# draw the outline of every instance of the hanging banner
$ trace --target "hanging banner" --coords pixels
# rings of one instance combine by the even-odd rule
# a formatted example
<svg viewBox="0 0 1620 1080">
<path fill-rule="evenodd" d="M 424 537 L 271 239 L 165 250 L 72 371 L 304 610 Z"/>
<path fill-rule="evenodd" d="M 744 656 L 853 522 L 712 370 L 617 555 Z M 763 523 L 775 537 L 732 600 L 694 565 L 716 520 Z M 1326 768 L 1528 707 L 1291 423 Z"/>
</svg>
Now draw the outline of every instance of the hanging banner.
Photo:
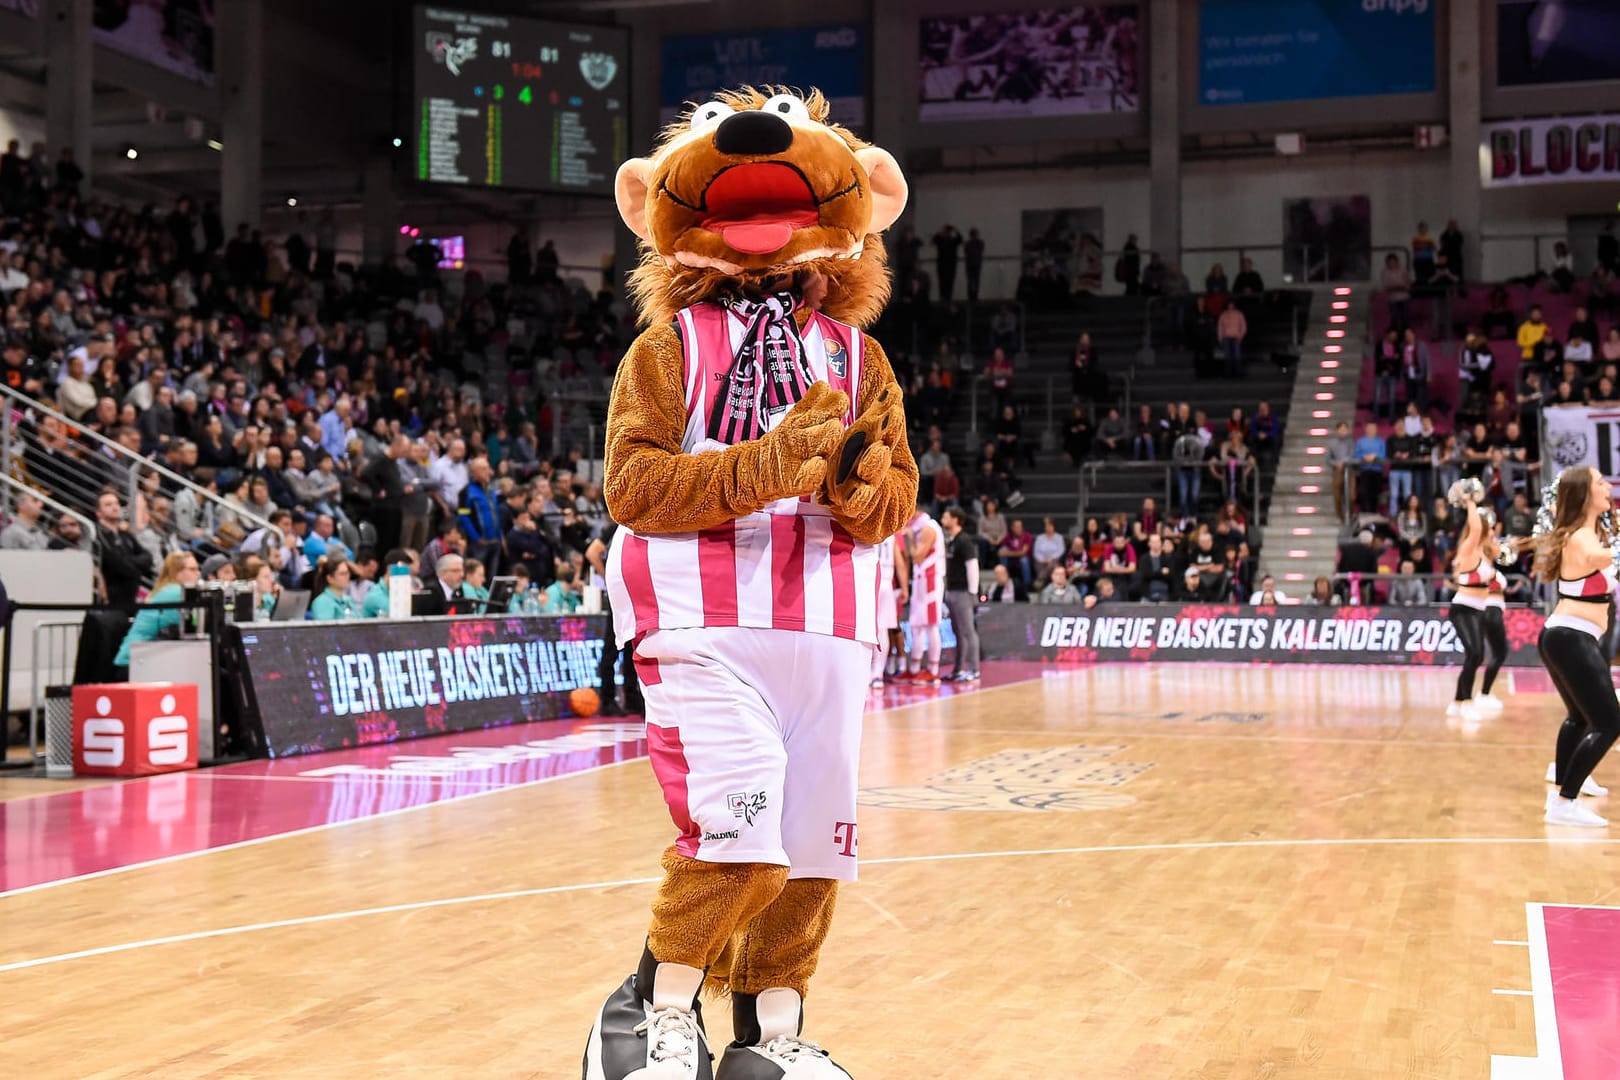
<svg viewBox="0 0 1620 1080">
<path fill-rule="evenodd" d="M 1554 470 L 1545 476 L 1548 481 L 1561 470 L 1577 466 L 1597 466 L 1610 481 L 1620 481 L 1620 407 L 1562 406 L 1544 409 L 1545 430 L 1544 453 Z"/>
<path fill-rule="evenodd" d="M 1484 125 L 1482 132 L 1483 152 L 1481 156 L 1482 183 L 1487 187 L 1509 187 L 1553 183 L 1608 181 L 1620 180 L 1620 115 L 1610 114 L 1568 118 L 1551 118 Z"/>
</svg>

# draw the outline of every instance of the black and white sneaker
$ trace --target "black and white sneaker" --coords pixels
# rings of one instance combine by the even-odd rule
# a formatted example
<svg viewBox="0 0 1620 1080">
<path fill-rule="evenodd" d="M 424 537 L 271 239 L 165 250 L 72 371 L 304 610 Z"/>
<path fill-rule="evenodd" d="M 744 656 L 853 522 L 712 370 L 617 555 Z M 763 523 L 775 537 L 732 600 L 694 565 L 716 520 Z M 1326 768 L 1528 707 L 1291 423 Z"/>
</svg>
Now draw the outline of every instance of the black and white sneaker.
<svg viewBox="0 0 1620 1080">
<path fill-rule="evenodd" d="M 795 990 L 774 987 L 755 995 L 733 994 L 733 1022 L 736 1039 L 726 1050 L 716 1074 L 716 1080 L 851 1080 L 850 1075 L 819 1045 L 799 1037 L 803 1015 L 801 998 Z"/>
<path fill-rule="evenodd" d="M 714 1075 L 697 998 L 704 976 L 701 970 L 677 964 L 659 963 L 645 950 L 636 974 L 630 976 L 605 1002 L 592 1029 L 584 1056 L 582 1080 L 713 1080 Z"/>
</svg>

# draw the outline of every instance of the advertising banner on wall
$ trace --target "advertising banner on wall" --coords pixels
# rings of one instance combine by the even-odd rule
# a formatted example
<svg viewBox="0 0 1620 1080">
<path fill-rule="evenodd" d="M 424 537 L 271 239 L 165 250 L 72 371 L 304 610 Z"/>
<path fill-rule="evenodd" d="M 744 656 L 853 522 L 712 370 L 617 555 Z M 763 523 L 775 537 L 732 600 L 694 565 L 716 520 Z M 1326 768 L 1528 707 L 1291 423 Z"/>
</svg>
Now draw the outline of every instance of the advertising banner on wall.
<svg viewBox="0 0 1620 1080">
<path fill-rule="evenodd" d="M 1199 7 L 1199 101 L 1205 105 L 1230 105 L 1429 92 L 1436 90 L 1434 0 L 1201 0 Z"/>
<path fill-rule="evenodd" d="M 1202 661 L 1452 665 L 1462 663 L 1463 651 L 1443 607 L 1326 607 L 1293 605 L 1270 608 L 1233 605 L 1123 604 L 1094 607 L 1018 604 L 991 605 L 980 612 L 981 654 L 986 658 L 1081 664 L 1110 661 Z M 1538 665 L 1536 642 L 1543 617 L 1529 608 L 1510 607 L 1505 614 L 1511 665 Z"/>
<path fill-rule="evenodd" d="M 779 85 L 819 89 L 828 98 L 832 120 L 858 130 L 866 124 L 865 58 L 862 28 L 857 24 L 731 33 L 664 37 L 661 49 L 660 106 L 662 123 L 672 123 L 687 102 L 701 104 L 725 87 Z"/>
<path fill-rule="evenodd" d="M 1615 46 L 1620 40 L 1620 7 L 1611 0 L 1497 0 L 1497 84 L 1505 87 L 1614 80 L 1620 80 L 1620 52 Z"/>
<path fill-rule="evenodd" d="M 1613 182 L 1620 178 L 1620 114 L 1551 118 L 1482 125 L 1482 183 L 1488 187 L 1509 187 L 1572 182 Z"/>
<path fill-rule="evenodd" d="M 132 3 L 93 5 L 95 42 L 149 63 L 182 77 L 211 86 L 215 80 L 214 55 L 214 5 L 196 0 L 145 0 Z"/>
<path fill-rule="evenodd" d="M 599 687 L 598 668 L 608 630 L 608 615 L 574 617 L 508 616 L 481 618 L 421 618 L 404 621 L 252 624 L 238 627 L 250 716 L 246 724 L 261 733 L 255 748 L 262 756 L 279 757 L 569 716 L 568 694 L 574 689 Z"/>
<path fill-rule="evenodd" d="M 1121 3 L 1046 8 L 1003 14 L 926 17 L 920 24 L 918 119 L 925 121 L 995 119 L 1138 111 L 1139 99 L 1137 82 L 1141 44 L 1136 3 Z"/>
<path fill-rule="evenodd" d="M 1595 466 L 1611 481 L 1620 482 L 1620 407 L 1561 406 L 1544 410 L 1545 431 L 1544 452 L 1554 470 L 1545 477 L 1548 482 L 1562 469 L 1579 466 Z"/>
</svg>

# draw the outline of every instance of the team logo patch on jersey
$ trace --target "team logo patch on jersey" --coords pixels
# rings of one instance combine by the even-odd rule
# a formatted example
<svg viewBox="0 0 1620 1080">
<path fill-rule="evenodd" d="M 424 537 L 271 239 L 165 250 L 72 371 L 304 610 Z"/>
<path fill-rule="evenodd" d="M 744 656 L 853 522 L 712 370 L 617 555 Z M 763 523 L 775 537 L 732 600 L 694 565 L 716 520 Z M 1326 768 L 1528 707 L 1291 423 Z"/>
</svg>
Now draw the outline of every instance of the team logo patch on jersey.
<svg viewBox="0 0 1620 1080">
<path fill-rule="evenodd" d="M 825 347 L 829 369 L 834 376 L 841 379 L 847 377 L 848 367 L 848 355 L 839 342 L 832 340 L 826 340 Z"/>
<path fill-rule="evenodd" d="M 767 795 L 764 791 L 750 794 L 737 793 L 727 794 L 727 803 L 734 817 L 742 819 L 750 826 L 754 823 L 756 816 L 767 808 Z"/>
</svg>

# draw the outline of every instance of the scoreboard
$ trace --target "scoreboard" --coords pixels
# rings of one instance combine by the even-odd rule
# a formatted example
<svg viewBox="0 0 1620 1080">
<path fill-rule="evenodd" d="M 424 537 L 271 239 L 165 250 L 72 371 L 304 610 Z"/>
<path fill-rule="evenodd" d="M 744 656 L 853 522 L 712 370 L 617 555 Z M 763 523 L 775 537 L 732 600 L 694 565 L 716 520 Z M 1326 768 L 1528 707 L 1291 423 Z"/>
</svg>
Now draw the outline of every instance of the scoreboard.
<svg viewBox="0 0 1620 1080">
<path fill-rule="evenodd" d="M 616 167 L 627 156 L 628 34 L 622 28 L 559 23 L 529 18 L 475 13 L 439 7 L 416 7 L 414 14 L 415 176 L 425 182 L 590 194 L 611 194 Z"/>
</svg>

